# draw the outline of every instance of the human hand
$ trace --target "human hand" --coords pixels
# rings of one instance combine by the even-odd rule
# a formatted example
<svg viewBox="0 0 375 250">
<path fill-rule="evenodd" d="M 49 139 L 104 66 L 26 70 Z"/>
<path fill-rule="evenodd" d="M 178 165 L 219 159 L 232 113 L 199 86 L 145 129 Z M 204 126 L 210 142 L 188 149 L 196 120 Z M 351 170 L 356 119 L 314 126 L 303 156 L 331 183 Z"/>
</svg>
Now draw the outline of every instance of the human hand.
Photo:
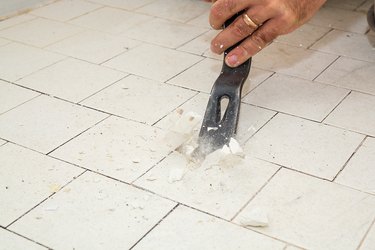
<svg viewBox="0 0 375 250">
<path fill-rule="evenodd" d="M 273 41 L 277 36 L 289 33 L 293 31 L 308 21 L 319 9 L 327 0 L 218 0 L 213 3 L 210 13 L 209 22 L 214 29 L 221 29 L 225 21 L 237 13 L 244 11 L 242 15 L 238 17 L 227 27 L 216 36 L 211 42 L 211 50 L 215 53 L 219 54 L 223 53 L 226 49 L 243 40 L 242 43 L 235 48 L 226 56 L 225 61 L 228 66 L 235 67 L 241 64 L 257 53 Z"/>
</svg>

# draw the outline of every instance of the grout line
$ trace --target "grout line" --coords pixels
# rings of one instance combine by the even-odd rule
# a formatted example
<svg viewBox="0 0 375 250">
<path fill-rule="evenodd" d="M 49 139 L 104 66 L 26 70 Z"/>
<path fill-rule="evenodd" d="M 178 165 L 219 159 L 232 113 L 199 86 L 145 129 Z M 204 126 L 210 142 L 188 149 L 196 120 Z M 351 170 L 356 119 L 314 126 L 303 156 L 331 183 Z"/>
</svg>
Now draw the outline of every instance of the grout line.
<svg viewBox="0 0 375 250">
<path fill-rule="evenodd" d="M 141 241 L 153 230 L 159 225 L 163 222 L 163 220 L 167 218 L 180 204 L 178 202 L 166 215 L 157 222 L 157 224 L 156 224 L 149 230 L 134 244 L 128 249 L 131 250 Z"/>
<path fill-rule="evenodd" d="M 36 244 L 46 248 L 47 249 L 53 249 L 47 246 L 32 239 L 18 233 L 9 229 L 4 229 L 7 231 L 23 238 Z"/>
<path fill-rule="evenodd" d="M 333 179 L 332 182 L 335 182 L 336 178 L 338 177 L 348 164 L 351 160 L 353 157 L 362 146 L 366 140 L 367 138 L 368 137 L 364 137 L 364 138 L 359 144 L 351 155 L 347 160 L 342 167 L 337 173 Z"/>
<path fill-rule="evenodd" d="M 158 120 L 152 124 L 150 125 L 154 127 L 159 127 L 155 125 L 160 122 L 160 121 L 164 119 L 170 115 L 174 113 L 174 111 L 175 111 L 180 108 L 187 103 L 192 100 L 200 94 L 201 92 L 194 91 L 196 92 L 196 93 L 185 101 L 175 108 L 162 117 Z"/>
<path fill-rule="evenodd" d="M 253 137 L 262 129 L 274 118 L 275 118 L 277 114 L 280 114 L 277 112 L 272 116 L 257 130 L 248 138 L 244 141 L 243 145 L 247 144 L 249 140 Z M 258 107 L 259 106 L 250 105 L 252 104 L 248 104 L 244 103 L 247 105 L 254 106 L 254 107 Z"/>
<path fill-rule="evenodd" d="M 334 108 L 333 106 L 333 108 L 321 121 L 322 125 L 323 124 L 329 125 L 325 123 L 326 119 L 341 105 L 344 101 L 345 100 L 351 95 L 352 91 L 351 89 L 347 95 L 345 95 L 345 97 L 339 102 L 338 103 Z"/>
<path fill-rule="evenodd" d="M 88 99 L 92 97 L 102 91 L 111 87 L 121 81 L 129 77 L 130 76 L 132 75 L 130 74 L 128 74 L 126 75 L 125 76 L 118 79 L 106 86 L 105 86 L 99 90 L 98 90 L 90 95 L 77 102 L 77 104 L 78 104 L 85 105 L 81 103 Z M 111 70 L 113 70 L 112 68 Z M 123 73 L 122 71 L 121 73 Z"/>
<path fill-rule="evenodd" d="M 375 230 L 375 216 L 372 222 L 364 235 L 360 242 L 360 243 L 356 249 L 357 250 L 359 250 L 361 248 L 367 237 L 372 228 L 374 228 Z"/>
<path fill-rule="evenodd" d="M 110 117 L 111 117 L 110 115 L 100 120 L 91 126 L 77 134 L 61 144 L 57 147 L 53 149 L 47 153 L 45 154 L 48 155 L 49 155 L 61 147 L 65 145 L 71 141 L 78 137 L 89 130 L 93 128 L 102 122 L 106 120 Z"/>
<path fill-rule="evenodd" d="M 255 194 L 251 197 L 250 198 L 235 214 L 230 220 L 232 223 L 234 219 L 248 206 L 250 202 L 254 200 L 257 195 L 265 188 L 274 177 L 275 175 L 279 173 L 282 168 L 283 167 L 279 167 L 275 173 L 269 178 L 268 179 Z"/>
<path fill-rule="evenodd" d="M 12 222 L 6 226 L 6 229 L 18 221 L 23 217 L 29 213 L 37 207 L 46 201 L 60 191 L 69 184 L 73 181 L 80 177 L 81 176 L 88 171 L 86 170 L 83 171 L 83 172 L 74 177 L 64 185 L 56 192 L 54 192 L 44 199 L 28 210 Z"/>
<path fill-rule="evenodd" d="M 7 113 L 27 103 L 33 101 L 33 100 L 38 98 L 38 97 L 42 96 L 42 94 L 38 94 L 40 95 L 35 95 L 37 96 L 33 97 L 32 98 L 21 103 L 14 107 L 9 109 L 10 110 L 7 110 L 2 113 L 0 113 L 0 115 L 6 114 Z"/>
<path fill-rule="evenodd" d="M 312 47 L 324 38 L 335 29 L 331 28 L 326 32 L 319 38 L 311 44 L 309 46 L 308 45 L 306 49 L 308 50 L 312 50 Z M 327 27 L 325 26 L 321 26 L 317 25 L 315 26 L 322 27 Z"/>
<path fill-rule="evenodd" d="M 336 56 L 338 57 L 334 60 L 328 65 L 319 73 L 311 80 L 313 82 L 320 76 L 329 68 L 341 58 L 341 56 Z"/>
</svg>

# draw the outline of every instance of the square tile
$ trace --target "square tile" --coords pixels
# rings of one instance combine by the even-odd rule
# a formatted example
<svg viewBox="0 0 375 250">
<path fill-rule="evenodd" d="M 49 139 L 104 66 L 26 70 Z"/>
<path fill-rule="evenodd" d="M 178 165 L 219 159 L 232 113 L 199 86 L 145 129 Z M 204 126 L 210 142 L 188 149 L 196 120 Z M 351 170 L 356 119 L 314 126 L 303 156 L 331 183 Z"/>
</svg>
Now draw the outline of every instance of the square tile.
<svg viewBox="0 0 375 250">
<path fill-rule="evenodd" d="M 138 25 L 127 31 L 126 32 L 126 36 L 138 40 L 163 46 L 170 48 L 176 48 L 189 41 L 195 38 L 203 33 L 207 31 L 207 29 L 202 28 L 191 25 L 165 20 L 158 18 L 153 19 Z"/>
<path fill-rule="evenodd" d="M 0 30 L 2 30 L 13 26 L 21 23 L 29 21 L 36 18 L 36 17 L 29 14 L 20 14 L 22 15 L 14 16 L 14 17 L 3 20 L 0 23 Z"/>
<path fill-rule="evenodd" d="M 325 123 L 333 125 L 368 135 L 375 136 L 375 96 L 353 92 L 326 118 Z"/>
<path fill-rule="evenodd" d="M 0 116 L 0 137 L 10 141 L 44 153 L 49 152 L 78 134 L 87 129 L 106 117 L 107 115 L 59 100 L 45 96 L 40 96 Z"/>
<path fill-rule="evenodd" d="M 350 91 L 324 84 L 315 83 L 311 81 L 288 76 L 280 75 L 277 74 L 268 79 L 257 88 L 246 96 L 243 101 L 254 105 L 290 114 L 317 121 L 322 121 L 345 97 Z"/>
<path fill-rule="evenodd" d="M 375 170 L 373 164 L 375 161 L 375 138 L 368 137 L 364 142 L 359 149 L 350 160 L 341 173 L 340 173 L 335 181 L 338 183 L 358 189 L 363 191 L 368 192 L 375 194 Z"/>
<path fill-rule="evenodd" d="M 278 241 L 239 227 L 203 213 L 187 208 L 183 206 L 179 206 L 153 230 L 135 246 L 134 250 L 149 249 L 175 250 L 178 245 L 178 250 L 205 249 L 225 250 L 232 249 L 284 249 L 284 243 Z"/>
<path fill-rule="evenodd" d="M 283 169 L 274 176 L 273 178 L 239 215 L 244 215 L 255 208 L 263 208 L 268 210 L 269 226 L 262 228 L 252 228 L 254 230 L 262 233 L 297 245 L 307 249 L 356 249 L 367 230 L 371 224 L 375 214 L 374 208 L 375 204 L 375 197 L 342 186 L 288 170 Z"/>
<path fill-rule="evenodd" d="M 34 10 L 30 13 L 37 16 L 64 22 L 87 13 L 101 7 L 101 5 L 96 4 L 85 1 L 79 0 L 60 0 L 60 1 L 50 4 Z"/>
<path fill-rule="evenodd" d="M 369 250 L 374 249 L 375 245 L 375 226 L 373 225 L 371 230 L 370 230 L 361 247 L 360 246 L 360 250 Z"/>
<path fill-rule="evenodd" d="M 276 114 L 275 112 L 242 103 L 241 106 L 236 138 L 240 143 L 244 143 L 246 141 L 253 135 L 266 123 Z M 200 93 L 182 105 L 174 111 L 164 118 L 158 122 L 155 126 L 178 133 L 182 133 L 183 132 L 175 129 L 174 126 L 179 119 L 185 114 L 189 112 L 195 113 L 203 117 L 205 113 L 205 110 L 208 102 L 209 94 Z"/>
<path fill-rule="evenodd" d="M 0 200 L 2 201 L 0 205 L 0 225 L 5 227 L 41 202 L 84 171 L 81 169 L 28 149 L 9 143 L 0 148 L 0 181 L 1 185 Z"/>
<path fill-rule="evenodd" d="M 324 37 L 314 45 L 313 45 L 312 49 L 328 53 L 344 56 L 350 57 L 355 59 L 362 60 L 370 62 L 375 62 L 375 53 L 374 51 L 375 37 L 352 33 L 335 30 L 333 30 Z"/>
<path fill-rule="evenodd" d="M 122 35 L 118 35 L 116 36 L 100 32 L 94 31 L 87 31 L 82 33 L 81 33 L 63 40 L 59 42 L 47 47 L 47 49 L 52 51 L 76 58 L 88 61 L 93 63 L 100 64 L 140 44 L 140 42 L 130 39 Z"/>
<path fill-rule="evenodd" d="M 39 93 L 11 84 L 0 80 L 0 114 L 1 114 L 27 101 L 39 95 Z"/>
<path fill-rule="evenodd" d="M 332 180 L 341 169 L 364 138 L 364 136 L 340 129 L 302 119 L 285 115 L 279 114 L 274 118 L 248 141 L 245 148 L 245 152 L 256 157 L 307 173 L 313 175 L 330 180 Z"/>
<path fill-rule="evenodd" d="M 113 114 L 152 125 L 166 115 L 192 97 L 196 94 L 196 92 L 157 82 L 132 75 L 118 82 L 87 99 L 81 103 L 87 106 Z"/>
<path fill-rule="evenodd" d="M 1 250 L 13 249 L 14 250 L 18 249 L 20 250 L 24 249 L 33 250 L 44 250 L 48 249 L 31 241 L 24 238 L 4 229 L 0 228 L 0 240 L 2 245 L 0 247 Z"/>
<path fill-rule="evenodd" d="M 286 35 L 279 36 L 275 41 L 286 44 L 304 48 L 308 48 L 322 37 L 331 30 L 330 29 L 330 28 L 314 25 L 306 23 L 302 26 L 293 32 Z"/>
<path fill-rule="evenodd" d="M 75 138 L 52 153 L 52 155 L 58 158 L 101 173 L 126 182 L 132 182 L 141 175 L 156 164 L 182 143 L 168 142 L 164 139 L 165 134 L 162 130 L 143 124 L 126 120 L 121 118 L 111 117 Z"/>
<path fill-rule="evenodd" d="M 155 196 L 127 185 L 93 173 L 85 173 L 56 194 L 12 225 L 10 229 L 55 249 L 128 249 L 134 244 L 166 215 L 176 204 L 172 202 Z"/>
<path fill-rule="evenodd" d="M 104 5 L 109 6 L 116 8 L 126 9 L 128 10 L 132 10 L 143 6 L 156 0 L 125 0 L 127 1 L 121 0 L 91 0 L 89 1 Z"/>
<path fill-rule="evenodd" d="M 357 12 L 341 9 L 336 8 L 324 7 L 319 10 L 316 14 L 308 23 L 336 29 L 337 30 L 347 31 L 355 33 L 365 34 L 368 29 L 368 25 L 366 17 L 363 13 Z"/>
<path fill-rule="evenodd" d="M 106 62 L 104 65 L 110 67 L 130 73 L 147 78 L 162 82 L 164 82 L 188 68 L 202 59 L 201 57 L 182 52 L 153 45 L 143 44 L 116 57 Z"/>
<path fill-rule="evenodd" d="M 179 47 L 178 50 L 198 55 L 204 55 L 204 53 L 208 50 L 210 50 L 210 43 L 213 38 L 218 34 L 218 31 L 214 30 L 209 30 L 209 31 L 201 35 L 194 39 Z"/>
<path fill-rule="evenodd" d="M 263 69 L 274 71 L 280 73 L 303 78 L 309 80 L 313 80 L 317 76 L 337 58 L 337 56 L 304 49 L 279 43 L 272 43 L 271 45 L 264 49 L 253 58 L 254 62 L 253 66 Z"/>
<path fill-rule="evenodd" d="M 316 81 L 329 84 L 336 86 L 358 91 L 366 93 L 375 95 L 375 86 L 374 82 L 375 76 L 375 64 L 344 57 L 341 57 L 336 61 L 317 78 Z"/>
<path fill-rule="evenodd" d="M 71 25 L 41 18 L 37 18 L 27 22 L 22 23 L 12 27 L 0 31 L 0 36 L 13 40 L 38 47 L 44 47 L 48 45 L 73 35 L 83 31 L 81 28 Z"/>
<path fill-rule="evenodd" d="M 104 32 L 113 34 L 117 34 L 121 33 L 130 28 L 148 20 L 152 18 L 151 17 L 144 15 L 113 8 L 105 7 L 100 9 L 93 11 L 87 14 L 74 19 L 70 21 L 70 23 L 84 27 Z"/>
<path fill-rule="evenodd" d="M 211 4 L 203 1 L 189 0 L 157 0 L 152 3 L 145 6 L 137 10 L 138 12 L 143 13 L 154 16 L 181 22 L 186 22 L 202 14 L 210 8 Z"/>
<path fill-rule="evenodd" d="M 29 46 L 24 45 L 16 43 L 12 43 L 7 45 L 0 47 L 0 68 L 2 69 L 0 72 L 0 78 L 6 80 L 10 81 L 14 81 L 20 78 L 32 73 L 65 58 L 62 56 Z"/>
<path fill-rule="evenodd" d="M 33 89 L 64 99 L 77 103 L 113 83 L 126 76 L 126 74 L 112 69 L 71 58 L 68 58 L 41 70 L 17 81 L 16 83 L 29 88 Z"/>
<path fill-rule="evenodd" d="M 233 166 L 223 167 L 219 165 L 205 166 L 189 166 L 189 162 L 184 155 L 177 153 L 173 153 L 135 182 L 136 185 L 157 194 L 220 217 L 229 220 L 251 199 L 278 169 L 278 166 L 259 160 L 252 158 L 248 158 Z M 182 180 L 171 183 L 169 181 L 169 173 L 176 167 L 185 171 Z M 155 180 L 150 181 L 153 177 Z"/>
<path fill-rule="evenodd" d="M 220 74 L 223 62 L 217 60 L 206 58 L 180 74 L 168 81 L 168 83 L 190 89 L 207 93 L 210 93 L 213 85 L 216 80 Z M 248 78 L 244 84 L 242 91 L 242 95 L 244 96 L 261 83 L 273 74 L 273 72 L 257 69 L 252 67 Z"/>
</svg>

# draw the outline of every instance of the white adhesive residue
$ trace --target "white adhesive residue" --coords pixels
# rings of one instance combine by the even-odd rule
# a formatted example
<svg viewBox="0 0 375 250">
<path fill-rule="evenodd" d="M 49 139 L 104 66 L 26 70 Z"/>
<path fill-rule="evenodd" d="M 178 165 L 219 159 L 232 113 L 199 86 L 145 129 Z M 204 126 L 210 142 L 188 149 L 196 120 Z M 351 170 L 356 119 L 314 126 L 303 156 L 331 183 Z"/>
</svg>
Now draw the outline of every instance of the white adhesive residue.
<svg viewBox="0 0 375 250">
<path fill-rule="evenodd" d="M 231 153 L 237 155 L 241 155 L 242 157 L 243 153 L 244 153 L 242 148 L 238 142 L 238 141 L 233 138 L 231 138 L 229 144 L 229 146 Z"/>
<path fill-rule="evenodd" d="M 269 224 L 268 213 L 265 209 L 257 207 L 255 208 L 254 208 L 244 214 L 241 214 L 239 217 L 239 222 L 240 222 L 242 226 L 249 227 L 267 227 Z"/>
<path fill-rule="evenodd" d="M 172 168 L 169 173 L 168 180 L 169 183 L 172 183 L 182 180 L 183 176 L 185 172 L 184 169 L 180 168 Z"/>
</svg>

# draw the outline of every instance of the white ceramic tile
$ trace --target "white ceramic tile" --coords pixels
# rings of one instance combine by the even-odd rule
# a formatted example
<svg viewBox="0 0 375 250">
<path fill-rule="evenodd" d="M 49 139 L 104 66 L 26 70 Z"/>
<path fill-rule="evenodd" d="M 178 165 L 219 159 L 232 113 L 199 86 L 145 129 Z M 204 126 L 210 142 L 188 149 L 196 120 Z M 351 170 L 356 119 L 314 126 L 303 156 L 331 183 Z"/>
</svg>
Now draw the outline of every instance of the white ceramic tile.
<svg viewBox="0 0 375 250">
<path fill-rule="evenodd" d="M 259 160 L 252 158 L 246 159 L 239 163 L 233 166 L 223 167 L 219 165 L 207 166 L 189 166 L 189 163 L 185 156 L 178 153 L 173 153 L 135 182 L 136 185 L 163 196 L 217 216 L 230 220 L 259 190 L 277 170 L 278 166 Z M 170 184 L 169 179 L 170 172 L 176 168 L 183 169 L 185 172 L 181 180 Z M 155 180 L 150 181 L 153 177 Z"/>
<path fill-rule="evenodd" d="M 206 58 L 180 74 L 168 81 L 168 83 L 179 86 L 207 93 L 210 93 L 213 85 L 216 80 L 220 74 L 223 62 L 214 59 Z M 248 78 L 243 87 L 242 91 L 242 95 L 245 95 L 269 77 L 273 74 L 272 72 L 258 69 L 254 68 L 254 67 L 250 69 L 250 73 Z"/>
<path fill-rule="evenodd" d="M 94 31 L 87 31 L 68 38 L 64 40 L 47 47 L 47 49 L 52 51 L 76 58 L 88 61 L 93 63 L 100 64 L 109 59 L 126 51 L 131 48 L 137 46 L 140 42 L 130 39 L 122 35 L 116 35 L 116 36 L 100 32 Z"/>
<path fill-rule="evenodd" d="M 82 61 L 76 59 L 68 58 L 19 80 L 16 83 L 32 89 L 40 91 L 44 93 L 74 102 L 78 102 L 126 76 L 126 74 L 118 71 L 101 66 Z"/>
<path fill-rule="evenodd" d="M 82 15 L 101 7 L 101 5 L 96 4 L 81 0 L 63 0 L 56 2 L 37 9 L 29 13 L 37 16 L 46 18 L 59 21 L 67 21 L 71 19 Z"/>
<path fill-rule="evenodd" d="M 77 18 L 70 21 L 70 23 L 78 25 L 100 31 L 108 33 L 116 34 L 121 33 L 130 28 L 148 20 L 152 18 L 151 17 L 144 15 L 113 8 L 105 7 Z"/>
<path fill-rule="evenodd" d="M 38 47 L 44 47 L 48 45 L 83 31 L 84 30 L 76 26 L 45 19 L 38 18 L 27 22 L 19 24 L 15 26 L 0 31 L 0 36 L 13 40 L 31 45 Z"/>
<path fill-rule="evenodd" d="M 153 19 L 136 26 L 126 32 L 126 36 L 134 39 L 167 47 L 172 48 L 176 48 L 189 41 L 195 38 L 203 33 L 207 31 L 207 29 L 202 28 L 195 26 L 166 20 L 158 18 Z"/>
<path fill-rule="evenodd" d="M 309 23 L 335 29 L 352 32 L 364 34 L 368 29 L 368 25 L 366 17 L 363 13 L 357 12 L 341 9 L 336 8 L 324 7 L 319 10 L 316 14 L 309 22 Z"/>
<path fill-rule="evenodd" d="M 85 130 L 106 117 L 107 115 L 59 100 L 45 96 L 40 96 L 0 116 L 0 137 L 2 138 L 41 152 L 46 153 L 54 149 L 58 146 Z"/>
<path fill-rule="evenodd" d="M 201 60 L 201 57 L 182 52 L 153 45 L 144 44 L 126 52 L 108 61 L 103 65 L 110 67 L 130 73 L 147 78 L 159 81 L 164 82 L 174 76 Z"/>
<path fill-rule="evenodd" d="M 131 10 L 138 8 L 154 1 L 156 0 L 125 0 L 127 1 L 121 0 L 91 0 L 89 1 L 104 5 L 109 6 L 116 8 L 120 8 L 124 9 Z"/>
<path fill-rule="evenodd" d="M 328 116 L 328 117 L 325 121 L 326 123 L 344 128 L 369 135 L 375 136 L 375 96 L 353 92 Z"/>
<path fill-rule="evenodd" d="M 253 228 L 253 230 L 275 237 L 308 249 L 356 249 L 371 223 L 375 215 L 375 197 L 332 183 L 288 170 L 280 170 L 267 185 L 249 204 L 238 216 L 244 216 L 253 209 L 258 208 L 268 210 L 269 226 L 262 228 Z"/>
<path fill-rule="evenodd" d="M 178 50 L 187 52 L 199 55 L 203 55 L 206 51 L 210 49 L 210 42 L 218 33 L 219 32 L 215 30 L 211 30 L 201 35 L 178 48 Z"/>
<path fill-rule="evenodd" d="M 363 2 L 363 0 L 328 0 L 325 4 L 325 6 L 328 6 L 338 8 L 353 10 L 357 7 L 361 5 Z M 332 15 L 334 15 L 336 13 L 333 11 Z M 374 0 L 370 0 L 372 1 Z"/>
<path fill-rule="evenodd" d="M 175 205 L 174 203 L 147 193 L 127 185 L 93 173 L 85 173 L 67 186 L 62 190 L 12 225 L 10 229 L 44 244 L 54 249 L 128 249 L 134 244 L 167 214 Z"/>
<path fill-rule="evenodd" d="M 344 57 L 341 57 L 335 62 L 318 77 L 315 81 L 331 84 L 336 86 L 371 94 L 375 95 L 375 86 L 374 82 L 375 76 L 375 64 Z"/>
<path fill-rule="evenodd" d="M 64 57 L 59 55 L 28 46 L 16 43 L 12 43 L 7 45 L 0 47 L 0 78 L 6 80 L 10 81 L 14 81 L 38 70 L 54 63 L 64 58 Z"/>
<path fill-rule="evenodd" d="M 0 198 L 2 202 L 0 204 L 0 225 L 5 227 L 48 197 L 74 178 L 84 171 L 81 169 L 65 163 L 51 158 L 42 154 L 8 143 L 0 148 L 0 163 L 1 167 L 0 172 L 1 187 Z"/>
<path fill-rule="evenodd" d="M 173 20 L 181 22 L 186 22 L 197 17 L 202 14 L 210 8 L 211 4 L 203 1 L 189 0 L 158 0 L 141 8 L 136 11 L 138 12 L 146 14 Z"/>
<path fill-rule="evenodd" d="M 0 46 L 2 46 L 10 43 L 11 41 L 8 40 L 3 38 L 0 38 Z"/>
<path fill-rule="evenodd" d="M 315 83 L 311 81 L 288 76 L 280 75 L 277 74 L 268 79 L 257 88 L 246 96 L 242 101 L 258 106 L 263 107 L 317 121 L 322 121 L 345 97 L 350 91 L 324 84 Z"/>
<path fill-rule="evenodd" d="M 209 14 L 210 10 L 207 10 L 202 14 L 195 18 L 187 22 L 189 24 L 195 25 L 201 27 L 209 29 L 211 29 L 211 25 L 209 23 Z"/>
<path fill-rule="evenodd" d="M 336 182 L 345 185 L 364 191 L 369 192 L 375 194 L 375 170 L 373 164 L 375 161 L 375 138 L 368 137 L 363 144 L 355 154 L 350 160 L 344 169 L 339 175 L 336 180 Z"/>
<path fill-rule="evenodd" d="M 312 80 L 336 59 L 337 56 L 304 49 L 279 43 L 274 43 L 264 49 L 253 58 L 253 65 L 257 67 L 293 76 L 300 77 L 305 79 Z"/>
<path fill-rule="evenodd" d="M 300 47 L 304 48 L 308 48 L 326 34 L 330 29 L 331 28 L 314 25 L 309 24 L 305 24 L 299 28 L 291 33 L 290 33 L 286 35 L 279 36 L 275 41 L 286 44 Z"/>
<path fill-rule="evenodd" d="M 161 83 L 135 76 L 130 76 L 101 91 L 83 102 L 84 105 L 113 114 L 148 124 L 153 124 L 196 94 L 196 92 Z"/>
<path fill-rule="evenodd" d="M 241 106 L 236 138 L 240 143 L 244 143 L 248 139 L 258 130 L 269 120 L 276 114 L 275 112 L 242 103 Z M 173 130 L 174 126 L 179 119 L 185 114 L 189 112 L 193 112 L 203 117 L 205 112 L 209 96 L 210 95 L 201 93 L 188 101 L 164 118 L 157 123 L 156 126 L 167 130 L 171 130 L 178 133 L 182 131 Z"/>
<path fill-rule="evenodd" d="M 0 114 L 5 112 L 31 99 L 39 95 L 39 93 L 11 84 L 0 80 Z"/>
<path fill-rule="evenodd" d="M 0 250 L 6 250 L 10 249 L 15 250 L 21 250 L 25 249 L 34 250 L 44 250 L 48 249 L 31 241 L 21 237 L 4 229 L 0 228 L 0 241 L 1 243 Z"/>
<path fill-rule="evenodd" d="M 0 146 L 4 145 L 4 144 L 7 142 L 1 139 L 0 140 Z"/>
<path fill-rule="evenodd" d="M 344 165 L 361 142 L 364 136 L 344 130 L 286 115 L 279 114 L 274 118 L 248 141 L 244 150 L 249 154 L 290 168 L 327 179 L 332 180 Z"/>
<path fill-rule="evenodd" d="M 104 121 L 58 149 L 52 153 L 53 156 L 84 167 L 127 182 L 131 182 L 148 170 L 166 156 L 173 150 L 180 145 L 178 141 L 174 142 L 164 140 L 166 133 L 159 129 L 146 125 L 119 118 L 111 117 Z"/>
<path fill-rule="evenodd" d="M 11 18 L 3 20 L 0 23 L 0 30 L 11 27 L 12 26 L 35 19 L 35 16 L 33 16 L 29 14 L 24 14 L 16 16 L 15 16 Z"/>
<path fill-rule="evenodd" d="M 373 225 L 371 230 L 369 232 L 362 245 L 359 249 L 362 250 L 373 250 L 375 246 L 375 226 Z"/>
<path fill-rule="evenodd" d="M 218 250 L 237 249 L 283 249 L 285 243 L 278 241 L 239 227 L 203 213 L 187 208 L 183 206 L 179 206 L 153 230 L 143 239 L 137 244 L 134 250 L 153 249 L 174 250 L 177 248 L 180 250 L 203 249 L 214 249 Z"/>
<path fill-rule="evenodd" d="M 355 59 L 362 60 L 370 62 L 375 62 L 375 52 L 374 48 L 375 40 L 375 36 L 369 36 L 341 31 L 333 30 L 314 45 L 313 45 L 312 49 L 328 53 L 345 56 L 351 57 Z"/>
</svg>

